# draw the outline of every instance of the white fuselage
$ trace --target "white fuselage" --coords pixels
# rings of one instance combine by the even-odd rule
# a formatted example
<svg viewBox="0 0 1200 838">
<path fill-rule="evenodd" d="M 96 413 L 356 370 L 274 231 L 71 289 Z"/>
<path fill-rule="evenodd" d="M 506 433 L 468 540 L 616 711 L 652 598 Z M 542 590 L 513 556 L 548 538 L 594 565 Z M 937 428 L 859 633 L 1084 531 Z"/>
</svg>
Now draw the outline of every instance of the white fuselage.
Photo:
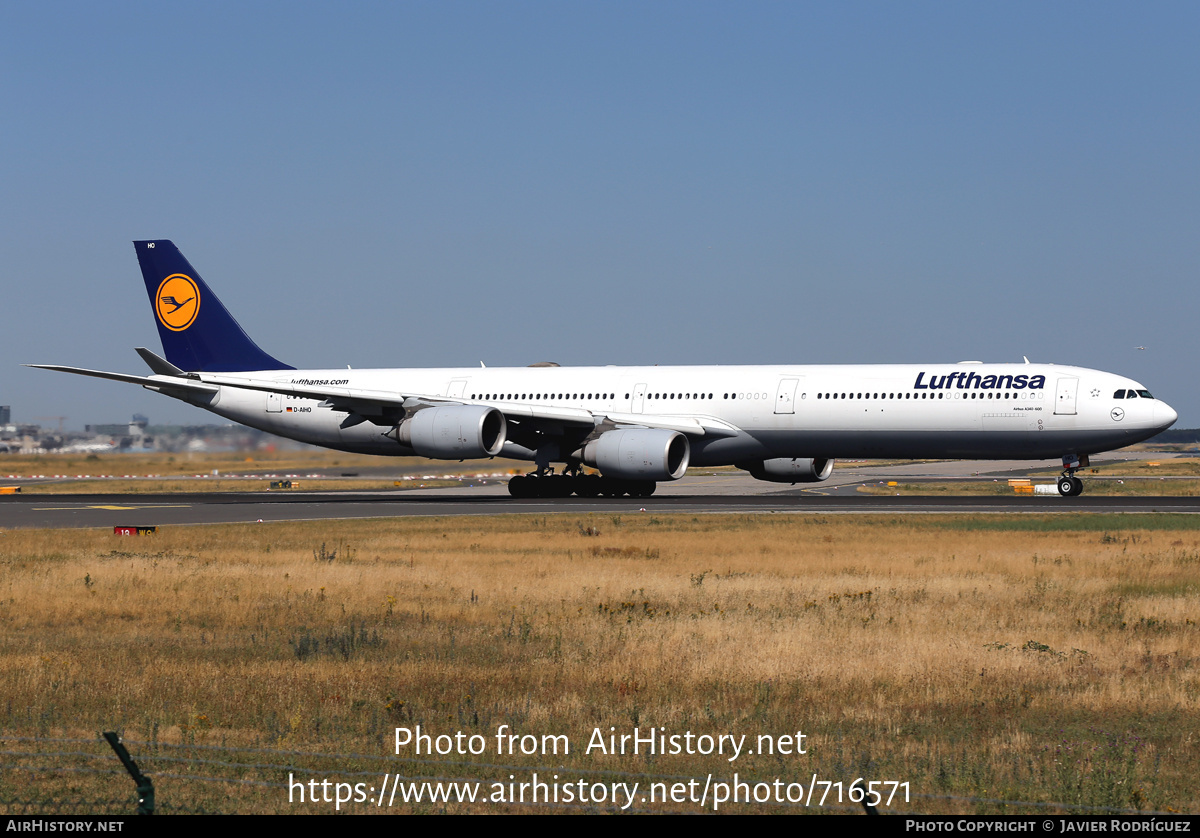
<svg viewBox="0 0 1200 838">
<path fill-rule="evenodd" d="M 1109 373 L 1069 365 L 960 363 L 920 365 L 806 366 L 567 367 L 267 371 L 221 374 L 223 381 L 239 378 L 358 391 L 415 393 L 459 403 L 487 405 L 506 411 L 528 406 L 582 409 L 619 426 L 668 426 L 673 418 L 697 419 L 726 430 L 691 437 L 691 465 L 713 465 L 783 457 L 1004 458 L 1047 459 L 1106 451 L 1146 439 L 1175 422 L 1176 414 L 1168 405 L 1150 396 L 1138 382 Z M 207 408 L 234 421 L 296 440 L 349 451 L 389 455 L 412 455 L 412 451 L 385 435 L 388 429 L 372 422 L 345 423 L 346 413 L 332 409 L 322 400 L 224 386 Z M 509 443 L 502 455 L 528 457 Z"/>
</svg>

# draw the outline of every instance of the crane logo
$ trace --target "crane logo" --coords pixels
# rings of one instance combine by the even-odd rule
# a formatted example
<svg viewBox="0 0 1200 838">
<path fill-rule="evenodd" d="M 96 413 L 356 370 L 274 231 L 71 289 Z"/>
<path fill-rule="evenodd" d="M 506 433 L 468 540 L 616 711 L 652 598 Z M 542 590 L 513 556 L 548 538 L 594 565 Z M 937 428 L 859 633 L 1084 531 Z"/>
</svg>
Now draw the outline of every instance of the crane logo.
<svg viewBox="0 0 1200 838">
<path fill-rule="evenodd" d="M 183 274 L 173 274 L 164 279 L 158 289 L 155 300 L 155 309 L 159 322 L 168 329 L 174 331 L 184 331 L 195 321 L 200 304 L 198 287 L 194 280 Z"/>
</svg>

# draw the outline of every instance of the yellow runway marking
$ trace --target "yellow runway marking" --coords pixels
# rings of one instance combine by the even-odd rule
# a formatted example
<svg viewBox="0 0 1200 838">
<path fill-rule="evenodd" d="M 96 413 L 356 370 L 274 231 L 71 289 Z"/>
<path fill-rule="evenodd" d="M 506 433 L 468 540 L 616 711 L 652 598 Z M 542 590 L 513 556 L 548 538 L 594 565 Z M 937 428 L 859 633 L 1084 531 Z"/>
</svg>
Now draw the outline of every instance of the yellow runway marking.
<svg viewBox="0 0 1200 838">
<path fill-rule="evenodd" d="M 191 504 L 183 504 L 179 505 L 155 505 L 133 506 L 101 505 L 91 505 L 79 507 L 74 506 L 70 507 L 50 507 L 34 508 L 34 511 L 59 511 L 79 509 L 97 509 L 121 511 L 126 510 L 154 509 L 171 508 L 190 508 Z"/>
</svg>

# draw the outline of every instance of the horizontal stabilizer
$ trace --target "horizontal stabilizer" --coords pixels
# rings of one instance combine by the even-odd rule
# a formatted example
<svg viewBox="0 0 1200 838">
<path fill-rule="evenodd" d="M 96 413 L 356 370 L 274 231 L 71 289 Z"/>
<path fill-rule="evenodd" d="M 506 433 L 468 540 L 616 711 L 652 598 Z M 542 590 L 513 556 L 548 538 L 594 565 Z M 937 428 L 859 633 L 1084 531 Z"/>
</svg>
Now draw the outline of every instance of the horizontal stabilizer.
<svg viewBox="0 0 1200 838">
<path fill-rule="evenodd" d="M 190 379 L 161 376 L 142 376 L 94 370 L 67 366 L 51 365 L 27 364 L 23 365 L 32 368 L 52 370 L 117 381 L 137 384 L 159 390 L 211 394 L 219 391 L 219 387 Z"/>
<path fill-rule="evenodd" d="M 184 371 L 157 355 L 148 349 L 143 347 L 137 347 L 135 351 L 139 354 L 155 374 L 174 376 L 181 376 L 185 374 Z"/>
</svg>

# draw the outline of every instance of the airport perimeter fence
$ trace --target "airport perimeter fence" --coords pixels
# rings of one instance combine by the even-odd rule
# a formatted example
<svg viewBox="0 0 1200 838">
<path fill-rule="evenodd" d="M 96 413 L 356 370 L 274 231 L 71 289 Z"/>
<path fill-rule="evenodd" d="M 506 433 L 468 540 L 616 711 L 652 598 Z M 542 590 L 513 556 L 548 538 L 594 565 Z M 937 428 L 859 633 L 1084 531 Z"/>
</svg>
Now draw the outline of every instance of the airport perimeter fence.
<svg viewBox="0 0 1200 838">
<path fill-rule="evenodd" d="M 597 783 L 687 783 L 691 776 L 526 764 L 516 765 L 351 753 L 328 753 L 255 747 L 130 741 L 120 744 L 115 733 L 92 739 L 1 736 L 0 813 L 18 815 L 51 814 L 219 814 L 296 812 L 297 781 L 306 793 L 308 780 L 328 778 L 344 784 L 376 785 L 380 781 L 426 793 L 436 786 L 490 785 L 509 780 L 511 772 L 540 772 L 543 778 L 565 773 Z M 911 793 L 907 806 L 879 806 L 878 815 L 925 815 L 969 807 L 973 813 L 1088 815 L 1161 815 L 1165 813 L 1054 802 L 1013 800 L 955 795 Z M 499 811 L 608 812 L 659 814 L 693 814 L 714 808 L 541 801 L 506 803 Z M 450 796 L 438 802 L 425 795 L 417 799 L 384 801 L 383 796 L 341 803 L 336 808 L 347 812 L 471 810 L 472 806 Z M 734 812 L 756 811 L 861 814 L 877 814 L 861 804 L 844 802 L 806 803 L 735 804 L 724 809 Z M 332 800 L 318 803 L 320 809 L 336 810 Z M 447 777 L 432 773 L 438 770 L 461 772 Z M 120 754 L 127 745 L 133 753 Z"/>
</svg>

